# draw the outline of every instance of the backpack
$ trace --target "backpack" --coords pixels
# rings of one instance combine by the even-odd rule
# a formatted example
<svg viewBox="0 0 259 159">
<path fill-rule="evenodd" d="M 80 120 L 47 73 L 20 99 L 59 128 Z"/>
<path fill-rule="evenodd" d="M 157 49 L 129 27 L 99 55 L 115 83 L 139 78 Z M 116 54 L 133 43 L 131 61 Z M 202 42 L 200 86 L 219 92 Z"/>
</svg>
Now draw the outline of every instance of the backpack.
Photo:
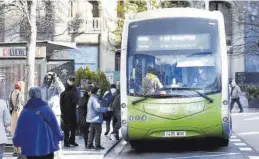
<svg viewBox="0 0 259 159">
<path fill-rule="evenodd" d="M 106 107 L 107 107 L 111 106 L 114 99 L 114 97 L 109 89 L 109 92 L 103 96 L 102 100 L 101 101 L 101 106 Z M 110 120 L 112 118 L 113 114 L 112 112 L 105 112 L 107 113 L 103 113 L 103 116 L 104 120 Z"/>
<path fill-rule="evenodd" d="M 101 101 L 101 105 L 104 107 L 108 107 L 112 104 L 113 96 L 110 90 L 108 93 L 104 95 Z"/>
</svg>

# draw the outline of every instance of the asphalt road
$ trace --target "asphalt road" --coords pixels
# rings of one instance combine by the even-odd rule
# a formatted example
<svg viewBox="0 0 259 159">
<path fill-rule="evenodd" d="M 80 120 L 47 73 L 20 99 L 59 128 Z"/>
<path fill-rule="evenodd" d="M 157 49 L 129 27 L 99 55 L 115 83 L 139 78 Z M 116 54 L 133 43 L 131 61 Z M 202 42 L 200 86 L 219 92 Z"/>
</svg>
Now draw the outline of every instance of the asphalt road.
<svg viewBox="0 0 259 159">
<path fill-rule="evenodd" d="M 140 151 L 135 151 L 127 142 L 121 141 L 104 159 L 193 159 L 255 159 L 259 159 L 259 128 L 258 124 L 259 120 L 259 113 L 252 112 L 248 113 L 241 113 L 243 114 L 235 113 L 232 114 L 233 126 L 233 134 L 230 143 L 228 147 L 221 147 L 213 146 L 213 144 L 208 144 L 214 141 L 195 141 L 179 142 L 175 142 L 171 144 L 159 143 L 150 143 L 146 145 L 143 145 L 144 150 Z M 144 148 L 149 146 L 148 150 Z"/>
</svg>

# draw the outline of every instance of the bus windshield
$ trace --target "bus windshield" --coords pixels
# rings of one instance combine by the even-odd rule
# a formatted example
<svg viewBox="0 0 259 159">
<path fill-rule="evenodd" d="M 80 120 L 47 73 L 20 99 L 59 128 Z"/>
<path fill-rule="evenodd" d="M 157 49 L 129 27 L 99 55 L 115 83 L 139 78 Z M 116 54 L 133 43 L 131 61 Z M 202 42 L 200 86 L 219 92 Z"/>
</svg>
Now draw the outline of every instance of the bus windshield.
<svg viewBox="0 0 259 159">
<path fill-rule="evenodd" d="M 216 20 L 195 18 L 165 18 L 161 19 L 156 19 L 140 21 L 130 23 L 129 28 L 127 48 L 127 90 L 129 95 L 140 96 L 150 95 L 154 96 L 166 93 L 169 96 L 177 95 L 188 96 L 198 96 L 194 91 L 188 91 L 189 88 L 196 89 L 202 93 L 209 94 L 219 92 L 221 87 L 220 74 L 221 66 L 219 50 L 219 42 L 218 25 Z"/>
</svg>

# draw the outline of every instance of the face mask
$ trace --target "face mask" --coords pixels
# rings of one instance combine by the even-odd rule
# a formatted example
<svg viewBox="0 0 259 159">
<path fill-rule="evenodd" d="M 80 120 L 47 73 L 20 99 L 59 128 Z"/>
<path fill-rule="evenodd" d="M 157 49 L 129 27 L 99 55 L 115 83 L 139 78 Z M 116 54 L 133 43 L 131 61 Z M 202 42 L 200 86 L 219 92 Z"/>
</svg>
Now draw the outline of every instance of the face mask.
<svg viewBox="0 0 259 159">
<path fill-rule="evenodd" d="M 101 95 L 101 91 L 100 88 L 97 92 L 97 95 L 100 96 Z"/>
</svg>

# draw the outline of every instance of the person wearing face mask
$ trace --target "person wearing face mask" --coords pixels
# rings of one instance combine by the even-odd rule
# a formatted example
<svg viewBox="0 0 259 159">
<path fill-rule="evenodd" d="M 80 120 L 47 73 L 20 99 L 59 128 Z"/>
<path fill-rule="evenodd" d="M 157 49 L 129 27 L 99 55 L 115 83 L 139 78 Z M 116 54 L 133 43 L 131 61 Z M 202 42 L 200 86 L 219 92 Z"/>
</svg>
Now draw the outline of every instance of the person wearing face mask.
<svg viewBox="0 0 259 159">
<path fill-rule="evenodd" d="M 42 99 L 43 101 L 47 103 L 52 110 L 55 115 L 56 118 L 59 126 L 61 126 L 61 120 L 60 101 L 60 97 L 61 93 L 65 90 L 65 88 L 62 82 L 59 78 L 56 73 L 52 72 L 48 72 L 46 76 L 45 75 L 44 80 L 41 87 Z M 59 146 L 60 150 L 56 152 L 55 153 L 55 159 L 61 159 L 62 157 L 62 153 L 61 144 L 59 141 Z"/>
<path fill-rule="evenodd" d="M 232 80 L 231 85 L 231 100 L 230 107 L 230 111 L 232 111 L 234 104 L 237 103 L 239 107 L 240 111 L 241 114 L 243 111 L 242 104 L 241 106 L 240 100 L 240 96 L 241 90 L 239 86 L 238 86 L 234 80 Z"/>
<path fill-rule="evenodd" d="M 70 145 L 77 146 L 79 145 L 75 142 L 75 140 L 76 130 L 77 126 L 76 109 L 78 101 L 77 89 L 75 85 L 74 86 L 75 77 L 73 76 L 69 76 L 66 84 L 65 91 L 61 93 L 60 100 L 61 116 L 64 126 L 64 147 L 70 147 Z"/>
</svg>

